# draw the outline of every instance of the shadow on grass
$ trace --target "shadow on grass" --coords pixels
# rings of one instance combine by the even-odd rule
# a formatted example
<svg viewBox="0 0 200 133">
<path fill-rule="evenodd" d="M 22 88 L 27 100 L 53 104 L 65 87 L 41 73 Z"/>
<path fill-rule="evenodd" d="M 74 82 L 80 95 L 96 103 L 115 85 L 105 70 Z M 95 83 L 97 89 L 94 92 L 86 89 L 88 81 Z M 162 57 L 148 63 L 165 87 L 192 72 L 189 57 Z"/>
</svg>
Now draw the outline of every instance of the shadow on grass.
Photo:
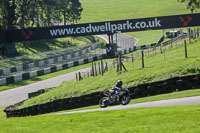
<svg viewBox="0 0 200 133">
<path fill-rule="evenodd" d="M 48 40 L 32 41 L 30 42 L 29 47 L 30 48 L 34 49 L 36 51 L 41 52 L 54 50 L 58 48 L 58 47 L 60 48 L 64 48 L 69 47 L 74 45 L 69 41 L 68 40 L 66 41 L 59 41 L 56 39 L 48 39 Z"/>
</svg>

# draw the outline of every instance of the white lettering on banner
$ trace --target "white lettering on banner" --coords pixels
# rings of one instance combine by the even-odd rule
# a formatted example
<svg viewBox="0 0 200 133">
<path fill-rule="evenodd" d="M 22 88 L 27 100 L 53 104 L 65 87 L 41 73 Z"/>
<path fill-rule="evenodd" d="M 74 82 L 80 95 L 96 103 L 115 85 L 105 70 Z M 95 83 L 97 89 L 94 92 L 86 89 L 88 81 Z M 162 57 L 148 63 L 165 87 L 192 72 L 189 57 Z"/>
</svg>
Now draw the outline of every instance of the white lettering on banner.
<svg viewBox="0 0 200 133">
<path fill-rule="evenodd" d="M 57 36 L 57 30 L 50 30 L 51 37 L 52 36 Z"/>
<path fill-rule="evenodd" d="M 74 30 L 73 28 L 69 28 L 67 29 L 62 29 L 50 30 L 50 32 L 51 36 L 55 36 L 59 35 L 60 36 L 68 34 L 66 35 L 72 35 Z M 79 28 L 79 27 L 78 26 L 78 28 Z"/>
<path fill-rule="evenodd" d="M 136 28 L 140 29 L 140 25 L 139 27 L 140 22 L 137 22 L 135 26 Z"/>
<path fill-rule="evenodd" d="M 61 35 L 65 35 L 65 29 L 59 29 L 61 30 L 57 30 L 60 36 Z"/>
<path fill-rule="evenodd" d="M 161 27 L 160 21 L 161 23 L 161 21 L 156 18 L 155 19 L 155 24 L 156 26 L 154 27 Z"/>
<path fill-rule="evenodd" d="M 127 23 L 127 29 L 133 29 L 132 26 L 132 22 L 131 24 L 128 20 Z"/>
<path fill-rule="evenodd" d="M 162 27 L 161 22 L 162 21 L 157 18 L 156 18 L 153 20 L 146 21 L 132 22 L 128 20 L 126 22 L 117 24 L 112 24 L 109 22 L 105 22 L 105 23 L 100 25 L 96 25 L 88 24 L 88 26 L 84 26 L 80 27 L 72 28 L 59 29 L 51 30 L 50 31 L 51 36 L 58 36 L 71 35 L 75 34 L 79 35 L 80 34 L 91 33 L 108 32 L 115 33 L 117 31 L 129 30 L 138 29 L 151 28 Z"/>
<path fill-rule="evenodd" d="M 123 29 L 123 25 L 122 24 L 118 24 L 118 31 L 124 30 Z"/>
<path fill-rule="evenodd" d="M 141 28 L 145 28 L 146 27 L 146 23 L 145 22 L 141 22 L 140 25 Z"/>
<path fill-rule="evenodd" d="M 114 33 L 114 31 L 118 30 L 117 29 L 117 25 L 113 24 L 111 26 L 111 32 Z"/>
<path fill-rule="evenodd" d="M 108 23 L 106 21 L 105 26 L 105 30 L 108 31 Z"/>
<path fill-rule="evenodd" d="M 134 23 L 130 23 L 128 20 L 127 22 L 122 24 L 119 24 L 115 25 L 117 24 L 112 24 L 111 27 L 111 32 L 114 33 L 115 31 L 119 31 L 127 29 L 129 30 L 130 29 L 134 29 L 132 25 Z"/>
<path fill-rule="evenodd" d="M 83 27 L 81 27 L 81 33 L 86 33 L 86 29 Z"/>
<path fill-rule="evenodd" d="M 149 21 L 149 27 L 152 27 L 150 28 L 155 27 L 155 25 L 154 21 Z"/>
<path fill-rule="evenodd" d="M 104 32 L 105 30 L 105 26 L 103 25 L 100 26 L 100 31 Z"/>
<path fill-rule="evenodd" d="M 86 32 L 90 33 L 91 32 L 92 32 L 91 24 L 90 23 L 88 27 L 86 27 Z"/>
<path fill-rule="evenodd" d="M 100 28 L 99 26 L 93 26 L 92 28 L 93 32 L 99 32 Z"/>
<path fill-rule="evenodd" d="M 111 31 L 110 26 L 111 28 L 110 24 L 111 25 L 109 21 L 108 23 L 108 31 Z"/>
<path fill-rule="evenodd" d="M 81 27 L 79 27 L 75 30 L 77 31 L 73 33 L 77 33 L 80 34 L 81 32 Z"/>
</svg>

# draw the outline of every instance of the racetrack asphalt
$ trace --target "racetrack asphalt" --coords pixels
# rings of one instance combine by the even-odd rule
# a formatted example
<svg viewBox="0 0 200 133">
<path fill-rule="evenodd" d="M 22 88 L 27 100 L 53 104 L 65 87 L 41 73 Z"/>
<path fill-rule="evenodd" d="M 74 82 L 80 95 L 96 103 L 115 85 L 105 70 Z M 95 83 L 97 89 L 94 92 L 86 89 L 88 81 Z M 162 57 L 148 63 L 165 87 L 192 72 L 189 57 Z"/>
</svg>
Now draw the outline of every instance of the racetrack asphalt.
<svg viewBox="0 0 200 133">
<path fill-rule="evenodd" d="M 22 101 L 28 99 L 28 93 L 37 91 L 38 90 L 46 88 L 51 88 L 56 87 L 62 84 L 62 83 L 76 78 L 75 75 L 76 73 L 81 72 L 86 72 L 90 70 L 92 68 L 86 68 L 84 69 L 83 69 L 72 72 L 58 76 L 48 79 L 34 83 L 27 85 L 12 89 L 0 92 L 0 108 L 5 106 L 14 104 Z"/>
</svg>

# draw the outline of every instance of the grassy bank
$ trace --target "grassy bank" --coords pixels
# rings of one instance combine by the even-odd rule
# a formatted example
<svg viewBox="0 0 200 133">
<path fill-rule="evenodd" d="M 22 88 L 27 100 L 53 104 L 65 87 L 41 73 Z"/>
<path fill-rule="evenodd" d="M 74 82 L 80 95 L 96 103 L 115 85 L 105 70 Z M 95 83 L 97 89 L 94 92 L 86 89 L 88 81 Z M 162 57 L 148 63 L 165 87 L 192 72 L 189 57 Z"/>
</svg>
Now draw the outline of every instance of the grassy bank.
<svg viewBox="0 0 200 133">
<path fill-rule="evenodd" d="M 170 132 L 175 133 L 198 133 L 200 129 L 199 125 L 200 123 L 199 108 L 200 106 L 179 106 L 177 107 L 163 107 L 149 108 L 133 109 L 113 111 L 109 111 L 86 113 L 70 114 L 66 115 L 52 116 L 41 116 L 29 117 L 2 119 L 1 117 L 0 124 L 1 132 L 12 133 L 10 132 L 21 133 L 21 132 L 36 133 L 34 132 L 43 133 L 51 132 L 58 133 L 80 133 L 78 132 L 87 133 L 99 133 L 103 132 L 116 133 L 142 133 L 146 132 L 161 133 L 166 133 Z M 2 109 L 0 113 L 2 115 Z"/>
<path fill-rule="evenodd" d="M 110 1 L 104 0 L 99 1 L 97 0 L 90 0 L 84 1 L 86 0 L 80 0 L 81 4 L 82 2 L 83 10 L 82 17 L 80 23 L 93 22 L 107 21 L 116 20 L 132 19 L 137 18 L 153 17 L 158 16 L 162 16 L 173 15 L 190 13 L 190 11 L 186 10 L 184 4 L 177 3 L 177 1 L 175 0 L 167 0 L 163 1 L 157 0 L 150 0 L 152 1 L 147 0 L 143 0 L 142 2 L 139 0 L 128 0 L 124 1 L 120 0 L 108 0 Z"/>
<path fill-rule="evenodd" d="M 93 77 L 87 78 L 80 82 L 73 80 L 62 84 L 61 86 L 54 88 L 48 92 L 35 98 L 29 100 L 25 102 L 25 106 L 33 105 L 34 104 L 38 104 L 57 99 L 65 97 L 76 96 L 93 92 L 106 90 L 110 88 L 114 85 L 119 78 L 124 82 L 124 86 L 133 86 L 139 84 L 155 81 L 162 80 L 177 76 L 195 74 L 200 72 L 200 68 L 199 55 L 198 49 L 200 49 L 200 41 L 195 42 L 195 43 L 188 45 L 188 52 L 189 58 L 186 59 L 184 56 L 184 47 L 175 48 L 168 50 L 163 54 L 157 54 L 156 56 L 150 55 L 145 57 L 145 69 L 140 68 L 142 67 L 141 59 L 135 60 L 134 63 L 130 62 L 125 63 L 126 69 L 127 67 L 128 72 L 116 72 L 116 67 L 115 69 L 111 69 L 106 73 L 102 76 Z"/>
</svg>

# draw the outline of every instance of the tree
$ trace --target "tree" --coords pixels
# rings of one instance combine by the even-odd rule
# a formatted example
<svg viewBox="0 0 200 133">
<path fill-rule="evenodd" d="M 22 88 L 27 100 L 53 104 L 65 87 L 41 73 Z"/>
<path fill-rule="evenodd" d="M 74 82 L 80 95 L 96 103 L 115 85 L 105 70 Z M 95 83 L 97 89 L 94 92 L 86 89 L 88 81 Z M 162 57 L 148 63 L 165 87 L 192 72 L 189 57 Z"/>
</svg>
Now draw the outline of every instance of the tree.
<svg viewBox="0 0 200 133">
<path fill-rule="evenodd" d="M 3 0 L 1 1 L 0 2 L 0 30 L 7 30 L 16 29 L 17 17 L 15 13 L 16 7 L 15 2 L 17 1 L 13 0 Z M 0 44 L 0 53 L 3 55 L 7 55 L 5 54 L 10 53 L 10 51 L 13 51 L 9 49 L 11 49 L 15 50 L 15 46 L 12 44 L 8 45 L 2 44 Z"/>
<path fill-rule="evenodd" d="M 66 16 L 68 21 L 71 23 L 76 24 L 74 23 L 78 23 L 76 22 L 81 19 L 81 14 L 83 10 L 81 3 L 80 4 L 79 0 L 69 0 L 69 2 L 66 10 L 67 14 Z"/>
<path fill-rule="evenodd" d="M 0 13 L 0 25 L 1 29 L 7 30 L 12 29 L 14 29 L 16 26 L 17 19 L 15 15 L 15 11 L 16 7 L 15 4 L 15 0 L 4 0 L 0 2 L 0 6 L 1 4 L 0 9 L 1 7 L 0 11 L 1 15 Z"/>
<path fill-rule="evenodd" d="M 77 23 L 77 21 L 81 19 L 81 14 L 83 9 L 79 0 L 0 0 L 0 27 L 1 27 L 6 30 L 11 29 L 21 28 L 36 27 L 47 27 L 51 26 L 64 22 L 64 24 L 71 23 Z"/>
<path fill-rule="evenodd" d="M 61 0 L 59 1 L 63 4 L 58 4 L 61 6 L 59 7 L 61 10 L 61 12 L 63 16 L 63 21 L 64 25 L 66 25 L 68 20 L 68 14 L 67 16 L 68 12 L 69 9 L 67 8 L 70 6 L 68 6 L 70 2 L 69 0 Z"/>
<path fill-rule="evenodd" d="M 195 10 L 200 9 L 200 0 L 176 0 L 180 3 L 185 3 L 187 9 L 191 11 L 193 13 Z"/>
<path fill-rule="evenodd" d="M 80 2 L 78 1 L 80 0 L 71 0 L 72 4 L 71 9 L 71 13 L 73 22 L 73 24 L 78 22 L 77 21 L 81 19 L 81 13 L 83 10 L 83 9 Z"/>
<path fill-rule="evenodd" d="M 74 23 L 81 19 L 81 14 L 83 9 L 79 0 L 0 0 L 0 30 L 11 30 L 20 28 L 22 29 L 26 28 L 39 27 L 48 27 L 63 23 L 64 21 L 64 24 L 70 23 Z M 4 44 L 0 44 L 1 45 L 0 47 L 4 45 L 5 46 Z"/>
</svg>

